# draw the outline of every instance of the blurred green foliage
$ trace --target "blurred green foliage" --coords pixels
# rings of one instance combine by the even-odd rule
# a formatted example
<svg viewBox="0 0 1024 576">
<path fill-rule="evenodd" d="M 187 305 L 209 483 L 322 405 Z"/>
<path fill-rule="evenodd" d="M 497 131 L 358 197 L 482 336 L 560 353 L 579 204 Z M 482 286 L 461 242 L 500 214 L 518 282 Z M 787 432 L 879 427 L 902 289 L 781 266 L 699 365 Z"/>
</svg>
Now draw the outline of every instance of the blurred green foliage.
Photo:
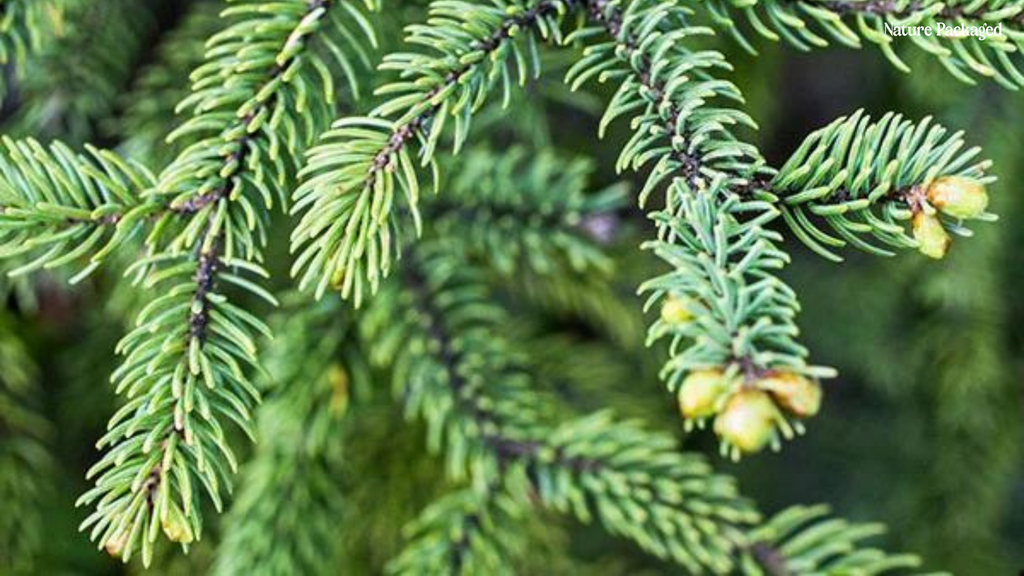
<svg viewBox="0 0 1024 576">
<path fill-rule="evenodd" d="M 784 159 L 807 132 L 861 105 L 876 116 L 891 109 L 915 117 L 930 113 L 949 126 L 966 130 L 970 144 L 983 144 L 1000 180 L 989 189 L 998 224 L 978 227 L 973 241 L 956 243 L 949 258 L 935 263 L 908 252 L 886 260 L 856 253 L 841 265 L 826 262 L 793 242 L 794 263 L 783 275 L 801 293 L 803 340 L 820 362 L 838 367 L 841 376 L 826 383 L 826 406 L 808 434 L 778 453 L 716 467 L 739 477 L 743 490 L 769 512 L 799 502 L 828 501 L 843 517 L 887 523 L 891 548 L 920 552 L 928 567 L 963 574 L 1007 574 L 1024 567 L 1024 475 L 1021 422 L 1024 374 L 1024 302 L 1018 294 L 1024 275 L 1024 110 L 1021 96 L 992 85 L 964 86 L 949 77 L 929 58 L 910 58 L 913 74 L 895 71 L 878 51 L 831 49 L 807 55 L 770 45 L 755 59 L 725 40 L 720 46 L 737 68 L 731 77 L 747 96 L 747 109 L 762 128 L 752 136 L 772 163 Z M 44 275 L 10 296 L 1 331 L 18 334 L 40 374 L 31 405 L 49 422 L 27 420 L 50 455 L 37 456 L 41 489 L 55 490 L 36 510 L 17 511 L 38 542 L 36 574 L 114 574 L 137 570 L 96 554 L 75 528 L 84 513 L 70 504 L 85 487 L 82 478 L 114 399 L 104 382 L 111 369 L 110 349 L 135 301 L 106 306 L 98 295 L 117 283 L 114 270 L 73 291 L 55 275 Z M 165 117 L 185 86 L 187 74 L 203 54 L 180 43 L 208 34 L 212 2 L 127 3 L 142 16 L 85 19 L 66 50 L 79 53 L 82 38 L 117 44 L 105 53 L 112 61 L 76 82 L 79 66 L 54 66 L 55 53 L 46 53 L 24 87 L 5 102 L 5 131 L 42 133 L 78 142 L 102 136 L 157 166 L 170 155 L 153 117 Z M 633 289 L 658 266 L 634 250 L 649 226 L 637 211 L 623 210 L 611 252 L 620 263 L 614 282 L 557 285 L 549 280 L 521 276 L 503 294 L 517 320 L 509 328 L 553 378 L 551 393 L 579 412 L 607 406 L 683 436 L 644 339 L 642 318 Z M 311 505 L 302 521 L 328 523 L 327 541 L 337 547 L 345 573 L 378 573 L 403 547 L 402 527 L 447 488 L 441 459 L 423 453 L 423 426 L 404 423 L 387 397 L 386 385 L 368 380 L 352 402 L 361 406 L 337 433 L 316 441 L 337 443 L 346 463 L 329 477 L 344 497 L 343 511 Z M 596 161 L 595 189 L 620 181 L 613 168 L 620 126 L 603 142 L 596 142 L 597 112 L 588 94 L 568 94 L 555 86 L 564 69 L 554 57 L 547 73 L 514 102 L 510 122 L 483 115 L 479 129 L 498 127 L 497 140 L 587 151 Z M 522 526 L 539 544 L 522 556 L 521 573 L 594 574 L 673 573 L 673 569 L 598 530 L 544 514 Z M 204 573 L 216 564 L 217 546 L 246 546 L 245 534 L 219 537 L 249 517 L 232 512 L 185 557 L 173 550 L 159 556 L 150 573 Z M 273 438 L 253 451 L 252 457 L 297 458 L 301 442 L 284 442 L 298 431 L 273 431 L 272 413 L 288 403 L 271 395 L 259 420 Z M 392 47 L 403 16 L 417 11 L 414 2 L 388 13 Z M 687 448 L 714 451 L 713 439 L 700 432 L 679 440 Z M 24 369 L 4 364 L 5 381 L 18 382 Z M 258 508 L 243 487 L 238 505 Z"/>
</svg>

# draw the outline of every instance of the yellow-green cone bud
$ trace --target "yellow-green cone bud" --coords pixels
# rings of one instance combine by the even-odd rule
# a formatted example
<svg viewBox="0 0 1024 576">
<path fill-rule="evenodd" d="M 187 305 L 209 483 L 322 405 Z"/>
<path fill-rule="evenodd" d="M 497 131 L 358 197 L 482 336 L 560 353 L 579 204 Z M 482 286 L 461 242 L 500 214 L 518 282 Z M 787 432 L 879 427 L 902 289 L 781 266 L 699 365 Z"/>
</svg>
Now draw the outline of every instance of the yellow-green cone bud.
<svg viewBox="0 0 1024 576">
<path fill-rule="evenodd" d="M 983 185 L 974 180 L 958 176 L 947 176 L 935 180 L 927 189 L 927 197 L 930 204 L 944 213 L 955 218 L 962 219 L 974 218 L 984 213 L 988 203 L 988 198 Z"/>
<path fill-rule="evenodd" d="M 912 226 L 914 238 L 919 244 L 919 251 L 929 257 L 936 259 L 942 259 L 947 252 L 951 243 L 951 239 L 938 217 L 920 212 L 914 215 Z"/>
<path fill-rule="evenodd" d="M 111 537 L 104 545 L 104 549 L 111 557 L 118 558 L 122 556 L 127 539 L 127 534 L 123 531 Z"/>
<path fill-rule="evenodd" d="M 705 417 L 714 414 L 719 400 L 728 388 L 728 383 L 721 370 L 699 370 L 691 373 L 686 377 L 678 391 L 677 397 L 680 411 L 684 417 L 688 419 Z"/>
<path fill-rule="evenodd" d="M 328 369 L 327 376 L 327 380 L 331 388 L 331 396 L 329 404 L 329 410 L 334 415 L 340 415 L 346 412 L 349 402 L 349 378 L 348 374 L 340 364 L 334 363 Z"/>
<path fill-rule="evenodd" d="M 161 521 L 161 525 L 165 534 L 170 541 L 182 543 L 189 543 L 193 541 L 193 536 L 187 520 L 176 504 L 171 504 Z"/>
<path fill-rule="evenodd" d="M 770 392 L 778 405 L 797 417 L 804 418 L 814 416 L 819 411 L 822 398 L 822 390 L 818 383 L 806 377 L 791 372 L 780 372 L 765 378 L 758 382 L 759 387 Z"/>
<path fill-rule="evenodd" d="M 725 408 L 715 421 L 715 431 L 719 436 L 744 453 L 754 453 L 764 448 L 773 436 L 774 425 L 779 414 L 775 404 L 766 392 L 753 389 L 740 391 L 728 401 Z"/>
<path fill-rule="evenodd" d="M 661 317 L 663 321 L 669 324 L 683 324 L 692 320 L 693 315 L 689 308 L 690 300 L 685 297 L 670 296 L 664 300 L 661 310 Z"/>
</svg>

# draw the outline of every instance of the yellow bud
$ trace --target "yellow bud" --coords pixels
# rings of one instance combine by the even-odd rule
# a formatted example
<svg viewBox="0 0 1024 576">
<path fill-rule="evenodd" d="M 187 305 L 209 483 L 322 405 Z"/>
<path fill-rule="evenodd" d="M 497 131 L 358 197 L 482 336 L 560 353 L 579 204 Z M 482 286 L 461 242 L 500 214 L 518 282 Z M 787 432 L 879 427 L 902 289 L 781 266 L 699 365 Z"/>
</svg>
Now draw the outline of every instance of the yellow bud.
<svg viewBox="0 0 1024 576">
<path fill-rule="evenodd" d="M 690 298 L 671 296 L 664 300 L 661 310 L 661 317 L 663 321 L 669 324 L 683 324 L 692 320 L 693 315 L 689 308 L 690 302 Z"/>
<path fill-rule="evenodd" d="M 104 546 L 104 550 L 112 557 L 117 558 L 121 558 L 127 541 L 127 532 L 121 531 L 109 538 Z"/>
<path fill-rule="evenodd" d="M 929 203 L 944 213 L 955 218 L 962 219 L 974 218 L 984 213 L 988 203 L 988 198 L 983 185 L 974 180 L 958 176 L 947 176 L 935 180 L 928 188 L 926 193 Z"/>
<path fill-rule="evenodd" d="M 345 279 L 346 271 L 346 267 L 342 266 L 338 266 L 332 271 L 330 282 L 330 286 L 335 289 L 340 290 L 343 288 L 343 283 Z"/>
<path fill-rule="evenodd" d="M 332 364 L 329 368 L 327 374 L 327 380 L 331 387 L 331 398 L 329 404 L 329 408 L 332 414 L 337 415 L 344 414 L 348 407 L 349 393 L 349 380 L 348 375 L 344 368 L 339 364 Z"/>
<path fill-rule="evenodd" d="M 798 374 L 787 372 L 780 372 L 758 381 L 758 387 L 771 393 L 778 405 L 797 417 L 805 418 L 813 416 L 819 411 L 822 398 L 822 391 L 820 386 L 817 382 Z"/>
<path fill-rule="evenodd" d="M 939 219 L 935 216 L 920 212 L 914 215 L 912 226 L 913 234 L 919 245 L 919 251 L 929 257 L 936 259 L 942 259 L 947 252 L 952 241 Z"/>
<path fill-rule="evenodd" d="M 171 504 L 166 513 L 161 520 L 161 525 L 165 534 L 170 541 L 188 544 L 193 541 L 193 536 L 187 520 L 176 504 Z"/>
<path fill-rule="evenodd" d="M 744 453 L 752 453 L 760 451 L 772 438 L 776 420 L 779 416 L 777 408 L 767 393 L 756 389 L 740 391 L 730 398 L 725 408 L 715 421 L 715 430 L 718 435 Z"/>
<path fill-rule="evenodd" d="M 680 410 L 684 417 L 689 419 L 706 417 L 714 414 L 719 400 L 728 388 L 728 383 L 721 370 L 714 369 L 712 370 L 700 370 L 690 373 L 683 382 L 678 392 L 677 397 Z"/>
</svg>

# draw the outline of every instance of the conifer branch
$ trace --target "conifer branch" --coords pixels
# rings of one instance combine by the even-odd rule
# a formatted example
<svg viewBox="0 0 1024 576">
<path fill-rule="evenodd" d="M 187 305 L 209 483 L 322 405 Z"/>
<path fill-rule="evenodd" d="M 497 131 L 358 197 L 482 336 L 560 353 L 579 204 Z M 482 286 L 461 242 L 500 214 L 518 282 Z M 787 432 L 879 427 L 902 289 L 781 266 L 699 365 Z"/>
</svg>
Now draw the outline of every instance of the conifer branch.
<svg viewBox="0 0 1024 576">
<path fill-rule="evenodd" d="M 560 43 L 560 20 L 575 0 L 493 0 L 485 5 L 453 0 L 432 1 L 428 24 L 409 26 L 407 44 L 429 46 L 438 53 L 396 53 L 385 58 L 382 69 L 400 71 L 400 79 L 376 90 L 389 98 L 366 117 L 339 119 L 311 152 L 302 173 L 305 182 L 294 193 L 294 212 L 305 212 L 292 234 L 292 249 L 297 255 L 292 271 L 303 287 L 312 287 L 318 297 L 333 286 L 345 297 L 360 302 L 365 292 L 374 292 L 382 278 L 387 276 L 401 242 L 402 229 L 396 219 L 397 205 L 404 205 L 410 215 L 416 236 L 420 233 L 419 198 L 420 184 L 411 144 L 419 142 L 419 165 L 431 167 L 437 188 L 438 169 L 434 156 L 446 127 L 453 124 L 453 149 L 458 152 L 467 138 L 474 112 L 482 106 L 497 83 L 501 87 L 506 103 L 512 90 L 512 66 L 514 61 L 520 84 L 539 73 L 538 41 L 549 38 Z"/>
<path fill-rule="evenodd" d="M 428 443 L 434 450 L 444 446 L 448 472 L 458 480 L 469 471 L 476 486 L 494 482 L 514 465 L 527 469 L 532 492 L 542 504 L 589 521 L 595 518 L 612 532 L 636 541 L 643 549 L 699 572 L 704 567 L 727 568 L 736 540 L 743 536 L 739 527 L 757 518 L 729 480 L 713 474 L 700 457 L 677 454 L 672 439 L 644 432 L 632 423 L 614 423 L 605 413 L 553 427 L 543 424 L 551 415 L 530 385 L 529 375 L 498 330 L 505 321 L 502 311 L 486 301 L 487 290 L 462 263 L 459 255 L 446 250 L 447 241 L 423 242 L 403 260 L 400 283 L 389 283 L 371 302 L 364 319 L 364 339 L 375 344 L 373 353 L 377 363 L 392 363 L 396 388 L 410 413 L 422 416 L 428 424 Z M 388 322 L 406 302 L 403 326 Z"/>
<path fill-rule="evenodd" d="M 58 141 L 46 147 L 31 139 L 19 141 L 3 137 L 0 153 L 0 259 L 15 259 L 16 265 L 8 274 L 21 275 L 42 268 L 53 268 L 88 258 L 89 263 L 71 281 L 77 281 L 98 267 L 106 257 L 140 229 L 146 211 L 141 207 L 140 191 L 152 186 L 154 178 L 147 170 L 108 151 L 87 147 L 88 154 L 77 154 Z"/>
<path fill-rule="evenodd" d="M 926 118 L 917 124 L 890 112 L 875 122 L 859 111 L 811 134 L 771 180 L 767 191 L 757 194 L 778 206 L 790 228 L 798 238 L 821 255 L 834 260 L 842 259 L 828 247 L 841 248 L 848 243 L 875 254 L 892 255 L 890 251 L 871 243 L 867 236 L 893 248 L 918 248 L 932 257 L 942 257 L 949 243 L 943 229 L 969 237 L 970 232 L 961 225 L 965 219 L 994 220 L 995 216 L 986 212 L 987 196 L 982 187 L 996 179 L 984 173 L 992 162 L 974 160 L 981 148 L 973 147 L 965 150 L 962 131 L 946 137 L 946 129 Z M 814 219 L 821 219 L 836 235 L 828 234 L 814 224 Z M 904 222 L 913 218 L 913 238 L 907 234 Z M 936 222 L 939 211 L 943 214 L 941 226 L 928 228 L 927 223 Z M 934 234 L 938 234 L 940 246 L 936 252 Z"/>
<path fill-rule="evenodd" d="M 228 299 L 220 290 L 229 285 L 274 304 L 271 294 L 245 276 L 267 277 L 260 264 L 266 225 L 276 200 L 284 204 L 290 164 L 331 114 L 335 92 L 330 67 L 347 61 L 338 39 L 352 38 L 345 16 L 359 13 L 345 2 L 294 0 L 274 3 L 272 11 L 260 2 L 238 0 L 222 13 L 239 19 L 209 40 L 207 62 L 194 71 L 192 93 L 178 107 L 193 110 L 193 116 L 170 137 L 193 141 L 161 174 L 155 188 L 146 195 L 147 205 L 156 215 L 147 242 L 152 253 L 128 270 L 143 273 L 145 287 L 162 286 L 165 290 L 138 314 L 137 326 L 117 347 L 127 358 L 112 378 L 129 401 L 112 417 L 107 434 L 97 444 L 108 452 L 90 471 L 97 484 L 78 501 L 82 504 L 96 504 L 96 511 L 82 523 L 99 545 L 127 561 L 139 547 L 147 565 L 159 531 L 185 546 L 202 535 L 201 503 L 208 498 L 219 511 L 224 490 L 230 491 L 237 463 L 221 423 L 231 421 L 252 437 L 250 410 L 260 397 L 248 374 L 258 367 L 256 333 L 270 334 L 263 322 Z M 315 38 L 325 44 L 326 56 L 317 54 L 310 44 Z"/>
<path fill-rule="evenodd" d="M 750 576 L 775 576 L 791 574 L 880 574 L 920 567 L 920 558 L 910 554 L 891 554 L 879 549 L 863 546 L 861 542 L 884 533 L 884 526 L 877 524 L 855 524 L 839 518 L 828 518 L 828 506 L 795 506 L 785 509 L 761 524 L 749 534 L 750 544 L 746 546 L 740 561 L 743 573 Z"/>
<path fill-rule="evenodd" d="M 743 99 L 734 85 L 712 77 L 714 68 L 729 68 L 718 52 L 688 50 L 681 40 L 710 31 L 689 24 L 686 11 L 669 2 L 595 0 L 588 7 L 598 26 L 582 29 L 573 38 L 593 39 L 602 30 L 615 41 L 591 44 L 567 78 L 576 87 L 591 78 L 622 80 L 602 122 L 602 129 L 620 115 L 635 115 L 635 133 L 621 154 L 618 169 L 654 164 L 640 197 L 641 205 L 658 186 L 667 185 L 665 209 L 652 215 L 659 228 L 659 239 L 647 245 L 676 270 L 647 283 L 641 288 L 651 292 L 648 307 L 662 298 L 662 318 L 652 327 L 651 338 L 672 336 L 672 357 L 663 372 L 672 389 L 677 390 L 684 417 L 698 424 L 716 414 L 716 428 L 734 457 L 802 430 L 784 414 L 803 419 L 816 413 L 821 395 L 811 377 L 828 376 L 832 371 L 806 365 L 806 350 L 796 342 L 797 295 L 773 275 L 790 260 L 776 245 L 781 237 L 765 228 L 780 212 L 799 238 L 822 254 L 836 258 L 824 245 L 841 246 L 847 242 L 878 253 L 887 253 L 859 236 L 868 234 L 891 246 L 916 247 L 929 256 L 942 257 L 949 244 L 945 229 L 967 234 L 957 223 L 938 221 L 933 204 L 959 219 L 985 218 L 984 163 L 968 166 L 977 149 L 958 153 L 963 144 L 959 134 L 942 142 L 943 129 L 886 118 L 873 128 L 858 113 L 812 135 L 778 172 L 767 167 L 756 148 L 737 140 L 729 126 L 754 124 L 743 113 L 714 105 L 718 101 Z M 727 412 L 738 412 L 741 406 L 762 421 L 761 433 L 740 438 L 731 433 Z M 814 226 L 806 213 L 823 216 L 840 237 L 829 236 Z M 897 221 L 914 217 L 912 240 Z"/>
<path fill-rule="evenodd" d="M 920 0 L 876 0 L 858 1 L 836 0 L 709 0 L 704 4 L 709 8 L 716 26 L 726 29 L 750 52 L 756 52 L 748 39 L 749 29 L 773 41 L 781 40 L 803 51 L 827 46 L 831 41 L 853 48 L 860 48 L 865 42 L 877 45 L 889 61 L 901 71 L 910 72 L 894 46 L 901 36 L 900 26 L 908 29 L 908 42 L 935 57 L 955 78 L 973 85 L 976 77 L 991 78 L 1008 89 L 1016 90 L 1024 86 L 1024 4 L 1019 0 L 987 0 L 979 2 Z M 978 35 L 955 37 L 945 35 L 957 26 L 968 27 L 991 27 L 983 40 Z M 932 35 L 909 31 L 916 27 L 931 27 Z M 737 24 L 734 13 L 743 17 L 747 25 Z M 1001 26 L 1001 34 L 994 33 L 995 26 Z"/>
<path fill-rule="evenodd" d="M 376 90 L 376 109 L 332 124 L 339 93 L 356 97 L 377 45 L 372 0 L 230 0 L 218 19 L 202 5 L 166 44 L 137 85 L 142 103 L 118 127 L 160 172 L 156 177 L 125 156 L 88 146 L 80 153 L 68 147 L 104 122 L 144 51 L 159 4 L 114 0 L 0 0 L 0 63 L 27 97 L 23 111 L 43 129 L 68 132 L 61 142 L 0 139 L 0 254 L 15 275 L 85 261 L 80 279 L 138 236 L 144 251 L 127 269 L 149 298 L 115 351 L 126 356 L 111 378 L 122 403 L 98 443 L 102 455 L 86 476 L 96 484 L 78 500 L 91 508 L 81 527 L 97 545 L 125 562 L 138 555 L 147 567 L 162 538 L 190 548 L 240 480 L 241 492 L 227 518 L 213 570 L 218 573 L 327 573 L 337 569 L 338 526 L 366 499 L 388 523 L 431 489 L 399 496 L 412 475 L 452 490 L 406 528 L 413 542 L 386 569 L 391 573 L 503 574 L 529 565 L 530 514 L 561 512 L 582 523 L 593 523 L 689 573 L 795 574 L 885 572 L 918 567 L 917 557 L 880 551 L 865 541 L 882 527 L 832 518 L 822 506 L 794 506 L 766 520 L 729 477 L 713 470 L 702 455 L 682 452 L 677 438 L 613 416 L 606 406 L 636 410 L 631 384 L 658 371 L 675 393 L 688 430 L 713 419 L 725 455 L 754 452 L 797 433 L 822 403 L 819 380 L 833 371 L 809 364 L 796 327 L 797 294 L 777 276 L 790 259 L 772 225 L 785 222 L 797 238 L 830 259 L 849 243 L 879 255 L 910 247 L 940 258 L 967 221 L 988 221 L 989 162 L 941 127 L 888 113 L 875 122 L 859 111 L 811 134 L 780 168 L 771 168 L 740 131 L 755 127 L 737 87 L 718 76 L 731 67 L 720 53 L 698 48 L 699 37 L 713 35 L 680 0 L 431 0 L 426 22 L 406 27 L 407 51 L 389 55 L 380 68 L 397 76 Z M 495 127 L 482 107 L 539 74 L 543 42 L 581 46 L 551 59 L 569 67 L 566 90 L 593 80 L 615 84 L 598 132 L 625 116 L 632 120 L 615 168 L 646 172 L 638 197 L 658 232 L 644 247 L 669 268 L 640 287 L 660 313 L 647 332 L 649 342 L 665 339 L 671 357 L 651 368 L 632 355 L 645 325 L 615 291 L 649 260 L 622 263 L 605 250 L 624 223 L 616 216 L 627 187 L 589 190 L 589 164 L 541 149 L 464 150 L 470 134 Z M 1011 32 L 989 44 L 920 41 L 962 78 L 988 74 L 1009 87 L 1020 85 L 1021 0 L 940 3 L 929 0 L 707 0 L 718 26 L 733 26 L 729 10 L 744 9 L 758 31 L 810 46 L 830 34 L 854 46 L 866 38 L 894 55 L 878 26 L 941 21 L 999 21 Z M 16 525 L 0 519 L 0 563 L 34 556 L 43 527 L 22 509 L 42 498 L 42 484 L 24 481 L 50 465 L 43 446 L 46 424 L 26 407 L 25 353 L 0 328 L 0 501 L 13 502 Z M 397 453 L 395 441 L 363 458 L 337 440 L 380 430 L 378 410 L 347 417 L 350 398 L 370 389 L 371 377 L 388 376 L 406 416 L 423 420 L 428 451 L 443 453 L 443 476 L 419 454 Z M 365 309 L 352 311 L 339 299 L 290 306 L 268 325 L 250 309 L 254 299 L 278 305 L 266 284 L 274 211 L 290 211 L 302 216 L 292 234 L 293 276 L 318 296 L 331 288 L 357 304 L 374 292 Z M 395 486 L 347 487 L 354 461 L 388 458 L 402 468 Z M 70 49 L 89 62 L 46 78 L 24 76 L 32 62 L 76 63 Z M 51 98 L 46 85 L 88 75 L 88 94 Z M 236 481 L 238 432 L 263 439 Z M 454 172 L 443 195 L 420 199 L 421 180 L 429 170 L 437 193 L 442 169 Z M 98 19 L 121 6 L 107 30 L 66 20 L 67 14 Z M 194 65 L 190 89 L 173 85 L 173 70 Z M 381 522 L 359 518 L 367 540 L 380 541 Z M 216 25 L 201 57 L 193 44 Z M 175 123 L 163 151 L 153 140 Z M 388 543 L 369 554 L 375 564 Z M 567 18 L 578 26 L 563 38 Z"/>
<path fill-rule="evenodd" d="M 719 53 L 689 50 L 683 40 L 690 36 L 711 33 L 706 29 L 688 24 L 686 10 L 673 2 L 596 0 L 587 5 L 593 24 L 570 37 L 587 42 L 583 58 L 566 75 L 574 89 L 592 78 L 621 81 L 601 122 L 601 131 L 618 116 L 633 115 L 634 135 L 622 150 L 617 168 L 638 170 L 654 164 L 639 197 L 642 206 L 656 189 L 666 187 L 664 209 L 653 213 L 659 239 L 646 244 L 673 267 L 673 271 L 647 282 L 640 289 L 650 293 L 647 306 L 662 302 L 662 319 L 652 325 L 651 339 L 671 336 L 672 359 L 665 365 L 664 377 L 684 405 L 684 379 L 701 371 L 716 373 L 715 394 L 701 401 L 701 411 L 683 410 L 691 423 L 700 423 L 708 416 L 737 411 L 741 405 L 757 400 L 758 434 L 741 438 L 731 432 L 723 415 L 715 427 L 723 439 L 723 450 L 735 457 L 792 436 L 801 430 L 800 422 L 792 422 L 765 397 L 769 380 L 778 375 L 804 380 L 831 375 L 831 370 L 806 364 L 807 350 L 796 341 L 798 330 L 793 320 L 799 307 L 794 292 L 773 274 L 790 260 L 786 253 L 775 247 L 781 238 L 765 226 L 779 214 L 777 209 L 751 192 L 765 187 L 770 173 L 756 148 L 734 137 L 732 125 L 755 126 L 745 113 L 718 105 L 718 101 L 742 101 L 735 86 L 712 75 L 716 68 L 730 69 Z M 736 399 L 737 410 L 727 410 L 727 400 Z M 818 409 L 791 413 L 801 418 Z M 805 386 L 816 390 L 817 384 L 809 381 Z"/>
<path fill-rule="evenodd" d="M 450 265 L 463 259 L 445 251 L 450 242 L 427 240 L 406 253 L 397 282 L 386 283 L 364 314 L 363 337 L 374 344 L 375 363 L 391 367 L 396 391 L 408 411 L 427 419 L 431 447 L 444 448 L 449 474 L 461 479 L 468 471 L 476 492 L 465 492 L 427 511 L 415 530 L 422 536 L 397 560 L 399 571 L 433 566 L 441 573 L 462 574 L 451 558 L 465 559 L 465 541 L 475 541 L 485 558 L 498 553 L 481 520 L 493 510 L 486 507 L 496 482 L 522 477 L 526 497 L 511 499 L 510 509 L 516 511 L 530 501 L 570 514 L 585 522 L 596 519 L 610 531 L 630 539 L 652 554 L 678 563 L 693 573 L 723 573 L 741 566 L 747 574 L 788 573 L 761 569 L 773 562 L 781 566 L 872 566 L 880 573 L 892 568 L 917 565 L 914 556 L 888 556 L 875 550 L 855 551 L 854 542 L 877 533 L 877 526 L 856 527 L 840 521 L 823 524 L 786 543 L 792 527 L 783 519 L 756 525 L 759 516 L 737 492 L 731 479 L 714 474 L 700 457 L 679 453 L 672 438 L 646 432 L 631 422 L 616 422 L 605 412 L 549 427 L 540 395 L 519 380 L 530 374 L 497 330 L 508 321 L 492 304 L 466 267 Z M 843 545 L 834 548 L 824 534 L 843 539 Z M 793 524 L 801 524 L 819 515 L 816 509 Z M 399 326 L 389 320 L 406 318 Z M 486 330 L 487 339 L 474 336 Z"/>
</svg>

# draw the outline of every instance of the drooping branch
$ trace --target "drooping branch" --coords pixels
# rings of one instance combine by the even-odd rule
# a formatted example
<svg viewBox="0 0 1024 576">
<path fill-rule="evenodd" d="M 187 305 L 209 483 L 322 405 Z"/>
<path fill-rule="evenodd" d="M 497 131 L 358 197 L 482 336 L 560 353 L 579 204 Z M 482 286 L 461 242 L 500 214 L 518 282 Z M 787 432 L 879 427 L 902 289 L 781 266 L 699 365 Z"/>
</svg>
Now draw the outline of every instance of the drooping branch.
<svg viewBox="0 0 1024 576">
<path fill-rule="evenodd" d="M 346 46 L 366 36 L 353 35 L 339 13 L 350 15 L 356 10 L 339 1 L 290 0 L 269 13 L 259 1 L 239 0 L 222 13 L 239 19 L 209 40 L 208 60 L 193 73 L 192 93 L 178 106 L 194 113 L 170 138 L 191 141 L 162 172 L 154 189 L 145 196 L 153 220 L 147 242 L 151 254 L 135 263 L 130 271 L 144 271 L 144 286 L 165 288 L 139 314 L 137 326 L 118 346 L 127 358 L 112 377 L 129 401 L 111 420 L 109 431 L 98 444 L 108 452 L 90 472 L 97 486 L 81 497 L 81 504 L 97 502 L 97 509 L 83 524 L 102 547 L 126 560 L 139 548 L 147 565 L 160 527 L 169 539 L 186 545 L 202 535 L 201 505 L 207 497 L 219 511 L 222 491 L 230 487 L 237 464 L 223 425 L 233 421 L 251 438 L 254 434 L 250 412 L 260 395 L 249 376 L 258 365 L 256 334 L 270 334 L 263 322 L 228 299 L 223 289 L 232 286 L 275 305 L 275 298 L 246 276 L 267 277 L 261 265 L 266 226 L 275 202 L 284 203 L 290 164 L 333 113 L 334 88 L 329 65 L 344 66 L 346 52 L 329 50 L 325 60 L 312 43 L 319 38 Z"/>
<path fill-rule="evenodd" d="M 393 372 L 408 410 L 427 419 L 430 446 L 446 449 L 447 469 L 457 479 L 470 471 L 476 483 L 489 484 L 516 469 L 524 470 L 535 499 L 557 510 L 569 511 L 585 521 L 595 518 L 612 532 L 631 539 L 650 552 L 700 572 L 702 565 L 720 570 L 729 565 L 736 542 L 743 540 L 741 526 L 756 517 L 728 479 L 713 474 L 700 457 L 677 454 L 672 439 L 647 433 L 630 423 L 616 423 L 605 413 L 555 426 L 546 424 L 548 408 L 529 384 L 529 371 L 517 363 L 511 346 L 496 334 L 503 320 L 502 312 L 486 302 L 487 292 L 462 265 L 459 271 L 449 266 L 461 257 L 445 251 L 445 242 L 420 244 L 403 262 L 398 283 L 388 283 L 367 309 L 365 338 L 377 344 L 375 352 L 401 368 Z M 394 306 L 409 305 L 409 325 L 381 325 L 381 318 L 394 318 Z M 638 500 L 644 500 L 645 520 L 626 522 Z M 570 486 L 578 487 L 584 491 L 578 495 Z"/>
<path fill-rule="evenodd" d="M 363 336 L 373 347 L 379 361 L 393 368 L 397 394 L 408 410 L 427 419 L 429 445 L 444 449 L 450 473 L 459 479 L 469 470 L 474 486 L 492 488 L 507 480 L 512 487 L 523 485 L 529 496 L 514 500 L 520 509 L 532 502 L 574 514 L 585 522 L 596 518 L 610 531 L 634 540 L 651 553 L 676 562 L 695 573 L 741 570 L 746 574 L 786 574 L 818 569 L 889 569 L 918 565 L 916 557 L 857 548 L 858 541 L 876 534 L 879 527 L 834 520 L 813 523 L 824 511 L 798 507 L 762 523 L 728 478 L 715 475 L 699 457 L 679 453 L 673 439 L 643 431 L 632 423 L 615 422 L 606 412 L 552 426 L 545 421 L 544 399 L 534 387 L 520 383 L 530 372 L 496 329 L 508 320 L 488 302 L 487 295 L 463 264 L 461 253 L 447 253 L 446 243 L 427 239 L 408 253 L 396 278 L 384 286 L 365 313 Z M 416 531 L 463 535 L 447 541 L 445 560 L 464 559 L 466 537 L 489 541 L 484 534 L 470 536 L 486 509 L 448 503 L 445 515 L 436 510 L 423 514 L 432 521 Z M 405 569 L 441 559 L 435 555 L 427 555 L 415 540 L 398 561 Z M 487 503 L 487 492 L 472 490 L 460 494 L 476 503 Z M 822 546 L 837 539 L 845 544 L 826 553 Z M 809 548 L 785 545 L 789 540 L 812 543 Z M 453 532 L 453 522 L 464 529 Z"/>
<path fill-rule="evenodd" d="M 767 395 L 768 383 L 778 375 L 806 380 L 810 391 L 818 386 L 808 379 L 831 375 L 831 370 L 806 364 L 807 350 L 797 342 L 796 314 L 799 307 L 794 291 L 775 275 L 790 259 L 777 245 L 781 237 L 766 226 L 779 215 L 778 209 L 757 195 L 772 175 L 755 147 L 739 140 L 733 132 L 734 125 L 755 126 L 748 116 L 726 105 L 743 99 L 735 85 L 715 77 L 716 69 L 730 68 L 718 52 L 690 50 L 684 39 L 711 31 L 689 24 L 687 10 L 674 2 L 594 0 L 588 4 L 592 24 L 573 35 L 585 42 L 584 57 L 568 71 L 567 79 L 575 88 L 592 78 L 620 81 L 601 122 L 602 129 L 619 116 L 633 115 L 633 135 L 623 148 L 616 168 L 650 169 L 639 202 L 644 206 L 653 192 L 664 190 L 663 207 L 651 213 L 659 238 L 645 245 L 670 265 L 672 270 L 644 284 L 641 289 L 649 293 L 648 306 L 661 302 L 663 315 L 651 328 L 651 338 L 671 338 L 671 355 L 662 375 L 686 406 L 684 416 L 696 423 L 727 412 L 742 413 L 756 405 L 757 434 L 738 434 L 723 415 L 716 419 L 716 428 L 733 457 L 760 449 L 802 430 L 798 422 L 792 423 Z M 695 374 L 715 372 L 715 383 L 696 399 L 683 381 Z M 806 417 L 818 409 L 814 407 L 793 416 Z"/>
</svg>

